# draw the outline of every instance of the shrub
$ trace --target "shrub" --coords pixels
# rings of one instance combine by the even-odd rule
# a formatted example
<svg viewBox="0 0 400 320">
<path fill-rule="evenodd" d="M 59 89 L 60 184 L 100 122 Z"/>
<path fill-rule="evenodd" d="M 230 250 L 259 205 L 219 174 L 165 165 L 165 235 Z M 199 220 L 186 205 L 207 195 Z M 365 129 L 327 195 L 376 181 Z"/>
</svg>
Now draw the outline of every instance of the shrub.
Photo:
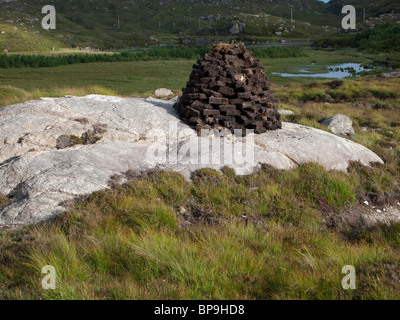
<svg viewBox="0 0 400 320">
<path fill-rule="evenodd" d="M 154 48 L 146 50 L 130 51 L 126 51 L 121 53 L 109 54 L 74 54 L 49 56 L 41 55 L 22 55 L 16 54 L 14 55 L 0 54 L 0 68 L 35 68 L 54 67 L 62 65 L 85 63 L 108 62 L 150 61 L 157 60 L 186 59 L 199 59 L 208 51 L 209 47 L 168 47 L 164 48 Z M 292 48 L 271 47 L 269 48 L 258 48 L 254 49 L 254 55 L 259 58 L 283 58 L 303 56 L 306 55 L 300 49 Z"/>
</svg>

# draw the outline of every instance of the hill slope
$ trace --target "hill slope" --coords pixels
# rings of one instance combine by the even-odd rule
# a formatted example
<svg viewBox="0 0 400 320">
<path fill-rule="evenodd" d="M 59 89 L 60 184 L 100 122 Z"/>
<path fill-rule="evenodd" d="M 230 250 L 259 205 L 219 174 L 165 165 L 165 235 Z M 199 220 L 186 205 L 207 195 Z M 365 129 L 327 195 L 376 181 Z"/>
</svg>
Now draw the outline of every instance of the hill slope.
<svg viewBox="0 0 400 320">
<path fill-rule="evenodd" d="M 284 1 L 272 0 L 267 1 L 261 0 L 225 0 L 217 2 L 202 0 L 53 0 L 57 13 L 57 29 L 45 33 L 39 24 L 42 18 L 41 7 L 48 4 L 48 0 L 0 0 L 0 23 L 23 26 L 40 33 L 53 40 L 61 41 L 67 46 L 87 46 L 104 49 L 151 45 L 162 43 L 189 42 L 199 38 L 220 39 L 225 37 L 251 41 L 263 41 L 270 39 L 290 38 L 295 39 L 311 39 L 340 31 L 340 18 L 335 11 L 341 0 L 334 0 L 330 5 L 316 0 L 288 0 Z M 376 9 L 375 1 L 362 1 L 369 3 L 371 12 Z M 387 8 L 397 7 L 388 3 L 399 2 L 382 0 Z M 294 21 L 290 21 L 292 9 Z"/>
</svg>

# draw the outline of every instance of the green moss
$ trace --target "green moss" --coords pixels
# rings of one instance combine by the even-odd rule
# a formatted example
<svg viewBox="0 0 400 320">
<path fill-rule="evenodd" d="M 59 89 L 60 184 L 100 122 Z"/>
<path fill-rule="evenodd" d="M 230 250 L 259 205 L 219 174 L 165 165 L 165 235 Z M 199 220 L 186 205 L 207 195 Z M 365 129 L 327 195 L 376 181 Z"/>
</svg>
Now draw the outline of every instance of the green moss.
<svg viewBox="0 0 400 320">
<path fill-rule="evenodd" d="M 0 211 L 11 203 L 10 199 L 7 196 L 0 194 Z"/>
<path fill-rule="evenodd" d="M 83 144 L 83 142 L 82 138 L 74 135 L 70 135 L 69 137 L 73 144 L 75 145 L 79 145 Z"/>
</svg>

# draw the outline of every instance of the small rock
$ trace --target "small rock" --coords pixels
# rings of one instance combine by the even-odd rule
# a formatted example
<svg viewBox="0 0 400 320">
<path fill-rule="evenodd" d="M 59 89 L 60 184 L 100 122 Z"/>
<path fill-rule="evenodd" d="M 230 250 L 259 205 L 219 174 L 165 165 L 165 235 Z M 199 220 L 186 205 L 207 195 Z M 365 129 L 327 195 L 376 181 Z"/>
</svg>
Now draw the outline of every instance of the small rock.
<svg viewBox="0 0 400 320">
<path fill-rule="evenodd" d="M 187 212 L 187 211 L 183 206 L 179 208 L 179 213 L 182 214 L 186 214 Z"/>
<path fill-rule="evenodd" d="M 344 115 L 340 114 L 338 114 L 334 116 L 330 118 L 329 118 L 322 122 L 322 125 L 326 126 L 333 133 L 337 135 L 344 136 L 355 135 L 355 132 L 353 128 L 353 124 L 352 120 L 348 117 Z"/>
<path fill-rule="evenodd" d="M 243 31 L 246 26 L 246 24 L 242 22 L 238 21 L 235 21 L 229 31 L 231 35 L 236 35 Z"/>
<path fill-rule="evenodd" d="M 376 211 L 377 213 L 381 213 L 383 212 L 379 209 L 377 209 Z"/>
<path fill-rule="evenodd" d="M 174 103 L 177 103 L 181 97 L 182 96 L 176 96 L 172 98 L 167 101 Z"/>
<path fill-rule="evenodd" d="M 158 98 L 165 98 L 173 95 L 174 94 L 171 90 L 164 88 L 160 88 L 156 90 L 155 89 L 154 95 Z"/>
<path fill-rule="evenodd" d="M 323 102 L 328 103 L 332 103 L 336 101 L 328 94 L 325 94 L 322 99 Z"/>
<path fill-rule="evenodd" d="M 380 77 L 385 79 L 394 78 L 399 78 L 400 76 L 400 71 L 398 71 L 394 72 L 381 74 L 381 76 Z"/>
<path fill-rule="evenodd" d="M 293 111 L 289 110 L 278 110 L 279 114 L 282 116 L 290 115 L 294 115 L 295 113 Z"/>
</svg>

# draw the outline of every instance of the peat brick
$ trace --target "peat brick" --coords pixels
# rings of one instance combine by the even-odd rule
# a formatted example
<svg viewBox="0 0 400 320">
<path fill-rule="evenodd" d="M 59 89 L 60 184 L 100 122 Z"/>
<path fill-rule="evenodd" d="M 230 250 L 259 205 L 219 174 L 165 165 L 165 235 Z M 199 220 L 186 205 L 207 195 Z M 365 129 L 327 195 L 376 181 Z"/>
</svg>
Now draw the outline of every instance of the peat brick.
<svg viewBox="0 0 400 320">
<path fill-rule="evenodd" d="M 234 105 L 219 105 L 218 107 L 220 111 L 224 112 L 236 110 L 236 106 Z"/>
<path fill-rule="evenodd" d="M 203 115 L 206 116 L 215 115 L 219 115 L 220 113 L 220 111 L 215 109 L 206 109 L 203 111 Z"/>
<path fill-rule="evenodd" d="M 235 94 L 235 90 L 232 88 L 226 86 L 224 87 L 220 87 L 218 90 L 218 92 L 225 96 L 230 97 L 234 96 Z"/>
<path fill-rule="evenodd" d="M 241 92 L 239 93 L 238 94 L 238 98 L 243 99 L 250 99 L 251 95 L 251 92 Z"/>
<path fill-rule="evenodd" d="M 209 98 L 209 104 L 222 105 L 224 105 L 229 104 L 229 100 L 226 98 L 216 97 L 212 96 L 210 97 Z"/>
<path fill-rule="evenodd" d="M 221 97 L 221 98 L 223 97 L 222 93 L 212 90 L 208 89 L 203 89 L 204 94 L 208 96 L 209 98 L 210 96 L 217 97 Z"/>
</svg>

